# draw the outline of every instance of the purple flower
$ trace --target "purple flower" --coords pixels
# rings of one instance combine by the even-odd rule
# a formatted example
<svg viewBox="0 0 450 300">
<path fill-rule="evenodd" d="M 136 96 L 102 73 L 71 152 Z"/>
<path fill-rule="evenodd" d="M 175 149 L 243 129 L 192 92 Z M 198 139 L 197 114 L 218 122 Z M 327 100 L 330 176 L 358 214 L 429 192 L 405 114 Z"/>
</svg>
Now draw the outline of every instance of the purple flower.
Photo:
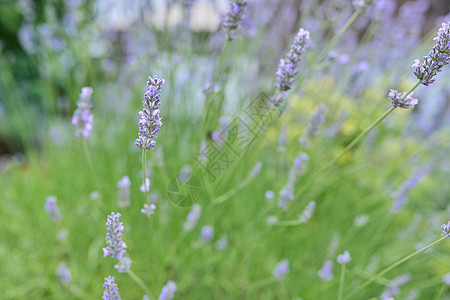
<svg viewBox="0 0 450 300">
<path fill-rule="evenodd" d="M 444 275 L 443 278 L 444 283 L 450 286 L 450 273 L 448 273 Z"/>
<path fill-rule="evenodd" d="M 187 219 L 183 227 L 185 231 L 189 231 L 193 229 L 196 225 L 201 214 L 202 208 L 200 205 L 196 204 L 192 207 L 192 208 L 187 217 Z"/>
<path fill-rule="evenodd" d="M 333 264 L 331 260 L 326 260 L 322 268 L 318 271 L 318 275 L 321 279 L 326 281 L 330 281 L 333 279 L 332 268 Z"/>
<path fill-rule="evenodd" d="M 340 255 L 338 255 L 337 260 L 338 263 L 341 264 L 348 264 L 346 263 L 350 262 L 351 258 L 348 251 L 344 251 L 344 253 Z"/>
<path fill-rule="evenodd" d="M 285 259 L 278 263 L 277 263 L 275 267 L 272 272 L 273 276 L 279 281 L 282 281 L 289 272 L 289 261 L 286 259 Z"/>
<path fill-rule="evenodd" d="M 65 262 L 61 262 L 55 272 L 60 282 L 64 285 L 68 285 L 71 281 L 71 272 L 69 268 L 67 266 Z"/>
<path fill-rule="evenodd" d="M 257 176 L 261 172 L 262 166 L 262 162 L 260 161 L 256 163 L 252 169 L 249 175 L 253 178 Z"/>
<path fill-rule="evenodd" d="M 381 297 L 382 300 L 386 300 L 391 299 L 395 296 L 399 296 L 400 294 L 400 287 L 405 284 L 410 280 L 411 276 L 408 272 L 405 274 L 397 277 L 390 281 L 389 286 L 382 294 Z"/>
<path fill-rule="evenodd" d="M 275 85 L 276 91 L 274 97 L 272 97 L 272 101 L 275 106 L 280 106 L 284 101 L 286 96 L 286 92 L 290 90 L 295 78 L 299 74 L 300 70 L 298 68 L 301 60 L 301 56 L 304 51 L 305 47 L 309 41 L 309 32 L 301 28 L 295 37 L 294 44 L 291 45 L 291 49 L 284 59 L 281 59 L 278 69 L 276 73 L 277 79 Z"/>
<path fill-rule="evenodd" d="M 59 208 L 57 204 L 57 198 L 54 196 L 50 196 L 46 199 L 45 208 L 49 216 L 52 221 L 59 221 L 62 217 Z"/>
<path fill-rule="evenodd" d="M 119 259 L 119 263 L 113 267 L 119 271 L 117 272 L 123 273 L 128 272 L 128 271 L 130 268 L 132 262 L 130 258 L 126 257 L 122 257 L 124 258 Z"/>
<path fill-rule="evenodd" d="M 314 209 L 316 205 L 315 201 L 310 201 L 312 202 L 309 202 L 302 214 L 301 214 L 299 218 L 301 223 L 305 223 L 311 218 L 314 211 Z"/>
<path fill-rule="evenodd" d="M 145 215 L 149 216 L 153 215 L 156 208 L 156 205 L 152 203 L 150 205 L 148 204 L 144 204 L 142 210 L 141 208 L 141 213 L 145 214 Z"/>
<path fill-rule="evenodd" d="M 216 241 L 215 245 L 216 249 L 221 250 L 226 250 L 224 249 L 228 248 L 228 238 L 226 236 L 222 236 L 219 240 Z"/>
<path fill-rule="evenodd" d="M 443 229 L 443 235 L 448 238 L 450 238 L 450 222 L 449 220 L 448 224 L 444 224 L 440 227 Z"/>
<path fill-rule="evenodd" d="M 92 129 L 93 114 L 91 112 L 92 104 L 91 97 L 94 90 L 90 87 L 83 87 L 79 98 L 77 102 L 77 107 L 72 118 L 72 124 L 76 126 L 76 136 L 79 137 L 88 138 Z"/>
<path fill-rule="evenodd" d="M 310 123 L 309 123 L 305 134 L 299 141 L 302 145 L 303 147 L 308 148 L 310 145 L 310 138 L 318 135 L 320 127 L 320 126 L 324 121 L 324 115 L 325 107 L 324 105 L 320 105 L 317 110 L 312 113 Z"/>
<path fill-rule="evenodd" d="M 165 80 L 161 78 L 157 78 L 155 75 L 152 79 L 149 75 L 147 83 L 147 90 L 144 95 L 143 106 L 143 110 L 139 112 L 140 117 L 139 126 L 139 137 L 135 140 L 135 145 L 142 149 L 153 150 L 156 143 L 156 133 L 160 132 L 160 127 L 162 124 L 161 119 L 159 115 L 160 111 L 160 96 L 162 85 L 165 85 Z"/>
<path fill-rule="evenodd" d="M 204 242 L 209 242 L 213 239 L 214 235 L 214 229 L 213 227 L 208 225 L 209 226 L 206 226 L 202 227 L 200 237 Z"/>
<path fill-rule="evenodd" d="M 169 280 L 165 286 L 163 287 L 158 299 L 161 300 L 170 300 L 174 298 L 174 295 L 177 289 L 176 283 L 170 280 Z"/>
<path fill-rule="evenodd" d="M 271 201 L 274 197 L 274 192 L 270 190 L 269 190 L 265 192 L 265 198 L 269 201 Z"/>
<path fill-rule="evenodd" d="M 407 96 L 405 92 L 401 93 L 396 90 L 390 89 L 388 96 L 391 100 L 392 105 L 395 107 L 399 107 L 407 109 L 411 107 L 412 109 L 417 103 L 418 105 L 418 99 L 412 98 L 413 92 L 412 92 L 408 95 Z"/>
<path fill-rule="evenodd" d="M 147 176 L 145 179 L 145 185 L 144 187 L 144 182 L 140 187 L 140 191 L 144 193 L 149 191 L 150 185 L 150 180 Z"/>
<path fill-rule="evenodd" d="M 105 291 L 104 291 L 102 299 L 105 300 L 120 300 L 120 297 L 117 284 L 114 283 L 115 277 L 108 276 L 105 280 L 103 287 L 104 287 Z"/>
<path fill-rule="evenodd" d="M 246 0 L 238 0 L 234 2 L 230 2 L 230 10 L 225 17 L 222 25 L 226 32 L 226 37 L 229 42 L 235 39 L 237 31 L 239 28 L 242 20 L 245 15 L 248 4 Z"/>
<path fill-rule="evenodd" d="M 107 225 L 107 230 L 106 241 L 107 247 L 103 249 L 104 253 L 104 257 L 109 256 L 119 259 L 119 260 L 123 258 L 126 252 L 127 245 L 122 240 L 122 233 L 124 230 L 123 223 L 119 221 L 120 217 L 121 217 L 120 213 L 114 214 L 116 213 L 111 213 L 107 218 L 106 227 Z"/>
<path fill-rule="evenodd" d="M 428 56 L 425 56 L 422 65 L 420 62 L 417 58 L 412 66 L 415 70 L 414 73 L 421 83 L 427 86 L 436 80 L 432 78 L 439 72 L 442 71 L 442 67 L 450 63 L 450 22 L 442 23 L 442 27 L 438 31 L 438 36 L 433 40 L 437 43 L 428 54 Z"/>
</svg>

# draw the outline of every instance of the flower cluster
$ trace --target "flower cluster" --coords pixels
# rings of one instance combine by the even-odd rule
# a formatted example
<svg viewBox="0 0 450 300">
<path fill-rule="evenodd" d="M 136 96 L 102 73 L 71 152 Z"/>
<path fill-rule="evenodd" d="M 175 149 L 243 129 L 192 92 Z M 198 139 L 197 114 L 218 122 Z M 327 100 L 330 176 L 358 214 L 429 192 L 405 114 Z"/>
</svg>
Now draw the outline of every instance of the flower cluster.
<svg viewBox="0 0 450 300">
<path fill-rule="evenodd" d="M 450 63 L 450 22 L 442 23 L 442 27 L 438 30 L 438 36 L 434 40 L 436 44 L 424 59 L 423 63 L 420 63 L 420 59 L 416 59 L 414 64 L 411 66 L 415 69 L 414 73 L 423 85 L 427 86 L 435 81 L 433 78 L 436 74 L 442 70 L 442 67 Z"/>
<path fill-rule="evenodd" d="M 108 276 L 105 280 L 103 287 L 104 287 L 105 291 L 104 291 L 102 299 L 105 300 L 120 300 L 120 297 L 117 284 L 114 283 L 115 277 Z"/>
<path fill-rule="evenodd" d="M 150 205 L 148 204 L 144 204 L 142 210 L 141 208 L 141 213 L 145 214 L 145 215 L 149 216 L 153 215 L 156 208 L 156 205 L 152 203 Z"/>
<path fill-rule="evenodd" d="M 193 229 L 196 225 L 201 214 L 202 208 L 200 205 L 196 204 L 192 207 L 192 208 L 187 217 L 187 219 L 183 227 L 185 231 L 189 231 Z"/>
<path fill-rule="evenodd" d="M 132 261 L 129 257 L 122 257 L 124 258 L 120 259 L 118 264 L 113 267 L 119 271 L 117 272 L 124 273 L 129 271 Z"/>
<path fill-rule="evenodd" d="M 209 242 L 213 239 L 214 235 L 214 229 L 213 227 L 208 225 L 209 226 L 206 226 L 202 227 L 200 236 L 201 240 L 205 242 Z"/>
<path fill-rule="evenodd" d="M 50 196 L 46 199 L 45 208 L 49 216 L 52 221 L 59 221 L 62 217 L 59 208 L 57 204 L 57 198 L 54 196 Z"/>
<path fill-rule="evenodd" d="M 286 259 L 285 259 L 278 263 L 277 263 L 272 273 L 276 280 L 281 281 L 282 281 L 289 272 L 289 261 Z"/>
<path fill-rule="evenodd" d="M 176 283 L 170 280 L 169 280 L 165 286 L 163 288 L 160 294 L 158 299 L 161 300 L 170 300 L 174 298 L 174 295 L 177 289 Z"/>
<path fill-rule="evenodd" d="M 72 118 L 72 124 L 76 126 L 76 136 L 79 137 L 88 138 L 92 129 L 93 114 L 91 112 L 92 104 L 91 97 L 94 90 L 90 87 L 83 87 L 79 98 L 77 102 L 77 107 Z"/>
<path fill-rule="evenodd" d="M 440 227 L 443 229 L 443 235 L 448 238 L 450 238 L 450 222 L 449 220 L 448 224 L 444 224 Z"/>
<path fill-rule="evenodd" d="M 124 229 L 123 223 L 119 221 L 121 216 L 120 213 L 114 214 L 116 213 L 111 213 L 107 218 L 106 227 L 107 225 L 107 230 L 106 241 L 107 247 L 103 249 L 104 253 L 104 257 L 109 256 L 119 259 L 119 260 L 123 258 L 126 252 L 127 245 L 122 240 L 122 233 Z"/>
<path fill-rule="evenodd" d="M 401 93 L 396 90 L 390 89 L 388 96 L 391 100 L 391 102 L 394 107 L 399 107 L 407 109 L 411 107 L 412 109 L 417 103 L 418 105 L 418 99 L 412 97 L 413 93 L 412 92 L 408 95 L 406 95 L 406 92 Z"/>
<path fill-rule="evenodd" d="M 318 271 L 318 276 L 323 280 L 327 281 L 331 281 L 332 280 L 334 276 L 332 272 L 332 268 L 333 264 L 331 260 L 326 260 L 322 268 Z"/>
<path fill-rule="evenodd" d="M 350 262 L 351 258 L 348 251 L 344 251 L 344 253 L 339 255 L 338 254 L 337 261 L 340 264 L 348 264 L 346 263 Z"/>
<path fill-rule="evenodd" d="M 286 210 L 289 202 L 294 199 L 294 185 L 298 178 L 302 174 L 304 167 L 304 162 L 310 158 L 304 153 L 300 153 L 298 157 L 294 161 L 293 166 L 291 167 L 287 183 L 285 187 L 279 192 L 280 198 L 277 206 L 283 210 Z"/>
<path fill-rule="evenodd" d="M 312 202 L 309 202 L 302 214 L 299 217 L 300 222 L 302 223 L 306 223 L 311 218 L 314 211 L 316 205 L 315 201 L 310 201 Z"/>
<path fill-rule="evenodd" d="M 55 273 L 59 280 L 63 285 L 68 285 L 71 281 L 72 280 L 71 276 L 71 272 L 69 268 L 67 266 L 65 262 L 61 262 L 55 272 Z"/>
<path fill-rule="evenodd" d="M 244 16 L 245 16 L 247 7 L 248 5 L 247 0 L 239 0 L 230 3 L 230 10 L 225 17 L 223 22 L 223 26 L 226 32 L 226 37 L 229 42 L 235 39 L 237 31 Z"/>
<path fill-rule="evenodd" d="M 299 140 L 303 147 L 308 148 L 310 145 L 310 138 L 318 135 L 320 127 L 320 126 L 324 121 L 324 115 L 325 107 L 324 105 L 320 105 L 317 110 L 312 113 L 310 122 L 308 125 L 305 135 L 301 138 Z"/>
<path fill-rule="evenodd" d="M 302 28 L 301 27 L 295 38 L 294 42 L 291 46 L 290 52 L 286 56 L 286 58 L 280 60 L 280 63 L 277 72 L 276 71 L 277 80 L 275 84 L 276 91 L 274 97 L 272 97 L 272 101 L 275 106 L 280 106 L 284 101 L 286 96 L 286 92 L 290 90 L 295 78 L 299 74 L 300 70 L 298 68 L 300 62 L 302 58 L 301 56 L 304 51 L 305 47 L 309 41 L 310 33 Z"/>
<path fill-rule="evenodd" d="M 156 133 L 160 132 L 160 127 L 162 124 L 161 119 L 159 115 L 160 111 L 160 97 L 162 85 L 165 85 L 165 80 L 161 78 L 157 78 L 155 75 L 152 79 L 149 75 L 147 83 L 147 90 L 144 95 L 143 106 L 143 110 L 139 112 L 140 117 L 139 126 L 139 137 L 135 140 L 135 145 L 142 149 L 153 150 L 156 143 L 155 139 L 157 138 Z"/>
</svg>

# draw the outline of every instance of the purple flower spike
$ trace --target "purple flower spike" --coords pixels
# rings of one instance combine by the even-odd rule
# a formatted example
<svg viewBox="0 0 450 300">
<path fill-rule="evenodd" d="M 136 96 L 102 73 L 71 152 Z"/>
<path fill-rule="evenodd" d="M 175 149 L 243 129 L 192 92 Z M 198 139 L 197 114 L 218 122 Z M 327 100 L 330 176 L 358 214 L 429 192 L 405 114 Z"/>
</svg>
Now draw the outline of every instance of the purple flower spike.
<svg viewBox="0 0 450 300">
<path fill-rule="evenodd" d="M 90 87 L 83 87 L 79 98 L 77 102 L 77 108 L 74 113 L 72 120 L 72 124 L 76 126 L 76 133 L 75 133 L 77 137 L 88 138 L 92 129 L 93 114 L 91 112 L 92 104 L 91 97 L 94 90 Z"/>
<path fill-rule="evenodd" d="M 109 256 L 119 259 L 119 260 L 123 258 L 126 252 L 127 245 L 122 240 L 122 233 L 124 229 L 123 223 L 119 221 L 120 217 L 121 217 L 120 213 L 114 214 L 116 213 L 111 213 L 107 218 L 107 224 L 106 222 L 107 230 L 106 241 L 107 247 L 103 249 L 104 253 L 104 257 Z"/>
<path fill-rule="evenodd" d="M 164 286 L 158 299 L 161 300 L 170 300 L 174 298 L 174 295 L 177 289 L 176 283 L 170 280 L 169 280 L 165 286 Z"/>
<path fill-rule="evenodd" d="M 152 79 L 149 75 L 147 83 L 147 90 L 144 95 L 143 106 L 143 110 L 139 112 L 140 117 L 139 126 L 139 137 L 135 140 L 135 145 L 142 149 L 153 150 L 156 143 L 156 134 L 160 131 L 160 127 L 162 124 L 161 119 L 159 115 L 160 111 L 160 95 L 162 86 L 165 84 L 165 80 L 161 78 L 157 78 L 155 75 Z"/>
<path fill-rule="evenodd" d="M 64 285 L 68 285 L 71 281 L 72 280 L 71 276 L 71 272 L 69 268 L 67 266 L 65 262 L 61 262 L 55 272 L 60 282 Z"/>
<path fill-rule="evenodd" d="M 412 97 L 413 93 L 412 92 L 408 95 L 406 97 L 406 93 L 401 93 L 395 90 L 391 89 L 388 95 L 391 100 L 392 105 L 395 107 L 399 107 L 407 109 L 411 107 L 412 109 L 417 103 L 418 105 L 418 99 L 416 99 Z"/>
<path fill-rule="evenodd" d="M 276 91 L 274 97 L 272 97 L 272 101 L 275 106 L 280 106 L 284 101 L 286 96 L 286 92 L 290 90 L 295 78 L 300 72 L 298 68 L 305 48 L 309 41 L 310 33 L 302 28 L 301 27 L 295 38 L 294 42 L 295 43 L 291 45 L 291 49 L 284 59 L 281 59 L 277 72 L 276 71 L 277 80 L 275 84 Z"/>
<path fill-rule="evenodd" d="M 340 255 L 338 255 L 337 260 L 338 263 L 341 264 L 348 264 L 346 263 L 350 262 L 351 258 L 348 251 L 344 251 L 344 253 Z"/>
<path fill-rule="evenodd" d="M 450 22 L 442 23 L 442 27 L 438 30 L 438 36 L 434 40 L 436 44 L 424 59 L 423 63 L 420 63 L 420 60 L 416 59 L 414 64 L 411 66 L 415 69 L 414 73 L 423 85 L 427 86 L 436 80 L 432 78 L 439 72 L 442 71 L 442 67 L 450 63 Z"/>
<path fill-rule="evenodd" d="M 230 10 L 225 17 L 222 27 L 223 26 L 226 32 L 226 37 L 229 42 L 235 39 L 237 31 L 239 28 L 241 22 L 246 13 L 246 9 L 248 5 L 247 0 L 238 0 L 234 2 L 230 2 Z"/>
<path fill-rule="evenodd" d="M 318 275 L 322 280 L 327 281 L 331 281 L 333 278 L 332 268 L 333 264 L 331 260 L 326 260 L 322 268 L 318 271 Z"/>
<path fill-rule="evenodd" d="M 124 273 L 129 271 L 132 261 L 131 259 L 127 257 L 122 257 L 124 258 L 120 259 L 118 264 L 113 267 L 118 270 L 119 273 Z"/>
<path fill-rule="evenodd" d="M 286 259 L 284 259 L 276 265 L 272 273 L 276 279 L 276 280 L 281 281 L 282 281 L 289 272 L 289 261 Z"/>
<path fill-rule="evenodd" d="M 450 222 L 449 220 L 448 224 L 444 224 L 440 227 L 443 229 L 443 235 L 448 238 L 450 238 Z"/>
<path fill-rule="evenodd" d="M 54 196 L 49 196 L 46 200 L 45 207 L 51 220 L 54 221 L 59 221 L 62 217 L 59 208 L 57 204 L 57 198 Z"/>
<path fill-rule="evenodd" d="M 200 234 L 201 239 L 205 242 L 209 242 L 213 239 L 214 235 L 214 228 L 211 226 L 203 226 L 201 230 L 201 236 Z"/>
<path fill-rule="evenodd" d="M 114 283 L 115 277 L 107 276 L 109 277 L 105 278 L 105 281 L 103 286 L 105 290 L 102 299 L 105 300 L 120 300 L 120 297 L 117 284 Z"/>
<path fill-rule="evenodd" d="M 152 203 L 150 204 L 144 204 L 142 210 L 141 208 L 141 213 L 146 214 L 144 215 L 150 216 L 154 214 L 156 207 L 156 205 Z"/>
</svg>

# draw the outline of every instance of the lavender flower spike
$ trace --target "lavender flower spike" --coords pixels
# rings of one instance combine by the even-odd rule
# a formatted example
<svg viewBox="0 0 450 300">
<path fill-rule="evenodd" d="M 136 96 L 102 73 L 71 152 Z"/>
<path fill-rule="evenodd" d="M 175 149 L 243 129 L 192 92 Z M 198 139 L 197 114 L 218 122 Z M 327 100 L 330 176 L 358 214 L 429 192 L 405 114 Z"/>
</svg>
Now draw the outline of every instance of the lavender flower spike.
<svg viewBox="0 0 450 300">
<path fill-rule="evenodd" d="M 450 222 L 449 220 L 448 224 L 444 224 L 440 227 L 443 229 L 443 235 L 448 238 L 450 238 Z"/>
<path fill-rule="evenodd" d="M 286 259 L 284 259 L 276 265 L 272 273 L 274 276 L 278 281 L 282 281 L 289 272 L 289 261 Z"/>
<path fill-rule="evenodd" d="M 230 10 L 225 17 L 223 24 L 223 26 L 226 32 L 226 37 L 229 42 L 235 39 L 237 31 L 239 27 L 242 20 L 246 13 L 246 9 L 248 4 L 246 0 L 238 0 L 234 2 L 230 2 Z"/>
<path fill-rule="evenodd" d="M 62 217 L 59 208 L 57 204 L 57 198 L 54 196 L 49 196 L 46 200 L 45 207 L 51 220 L 54 221 L 59 221 Z"/>
<path fill-rule="evenodd" d="M 79 98 L 77 102 L 77 107 L 72 118 L 72 124 L 76 126 L 76 136 L 79 137 L 88 138 L 92 129 L 93 116 L 91 112 L 92 104 L 91 97 L 94 90 L 90 87 L 83 87 Z"/>
<path fill-rule="evenodd" d="M 115 277 L 107 276 L 109 277 L 105 278 L 105 281 L 103 286 L 105 290 L 102 299 L 105 300 L 120 300 L 120 297 L 117 284 L 114 283 Z"/>
<path fill-rule="evenodd" d="M 174 298 L 174 295 L 177 289 L 176 283 L 170 280 L 169 280 L 165 286 L 164 286 L 158 299 L 161 300 L 170 300 Z"/>
<path fill-rule="evenodd" d="M 436 44 L 424 59 L 423 63 L 421 65 L 419 59 L 416 59 L 414 64 L 411 66 L 415 69 L 414 73 L 423 85 L 427 86 L 436 80 L 432 78 L 439 72 L 442 71 L 442 67 L 450 63 L 450 21 L 446 23 L 443 23 L 441 28 L 438 31 L 438 36 L 434 40 Z"/>
<path fill-rule="evenodd" d="M 325 108 L 327 108 L 323 105 L 320 105 L 311 115 L 311 119 L 309 124 L 308 125 L 305 135 L 301 138 L 299 140 L 303 147 L 308 148 L 310 145 L 310 138 L 318 135 L 320 127 L 320 126 L 324 121 L 324 116 Z"/>
<path fill-rule="evenodd" d="M 295 78 L 299 74 L 300 70 L 298 68 L 300 62 L 302 58 L 301 56 L 304 51 L 305 47 L 309 41 L 310 33 L 302 28 L 301 27 L 295 38 L 294 42 L 291 46 L 290 52 L 286 54 L 286 58 L 280 60 L 280 64 L 276 73 L 277 77 L 277 80 L 275 84 L 276 91 L 274 97 L 272 97 L 272 101 L 275 106 L 280 106 L 284 101 L 286 96 L 286 92 L 290 90 Z"/>
<path fill-rule="evenodd" d="M 337 260 L 338 263 L 341 264 L 348 264 L 346 263 L 350 262 L 351 258 L 348 251 L 344 251 L 344 253 L 340 255 L 338 255 Z"/>
<path fill-rule="evenodd" d="M 104 257 L 109 256 L 121 260 L 124 256 L 126 252 L 127 245 L 122 240 L 122 233 L 124 229 L 123 223 L 119 221 L 120 217 L 121 217 L 120 213 L 114 214 L 116 213 L 111 213 L 107 218 L 107 224 L 106 222 L 107 230 L 106 241 L 107 247 L 103 249 L 104 253 Z"/>
<path fill-rule="evenodd" d="M 326 260 L 322 268 L 318 271 L 318 275 L 322 280 L 327 281 L 331 281 L 333 278 L 332 268 L 333 264 L 331 260 Z"/>
<path fill-rule="evenodd" d="M 147 83 L 147 90 L 144 95 L 143 106 L 143 110 L 139 112 L 141 118 L 139 122 L 139 137 L 135 140 L 135 145 L 142 149 L 153 150 L 156 143 L 155 139 L 157 138 L 156 133 L 160 132 L 160 127 L 162 124 L 161 119 L 159 115 L 160 111 L 160 96 L 162 85 L 165 85 L 165 80 L 161 78 L 157 78 L 155 75 L 152 79 L 149 75 Z"/>
<path fill-rule="evenodd" d="M 411 107 L 412 109 L 417 103 L 418 105 L 418 99 L 416 99 L 412 97 L 413 93 L 412 91 L 409 95 L 406 95 L 406 92 L 401 93 L 396 90 L 390 89 L 388 96 L 391 100 L 391 102 L 394 107 L 399 107 L 407 109 Z"/>
</svg>

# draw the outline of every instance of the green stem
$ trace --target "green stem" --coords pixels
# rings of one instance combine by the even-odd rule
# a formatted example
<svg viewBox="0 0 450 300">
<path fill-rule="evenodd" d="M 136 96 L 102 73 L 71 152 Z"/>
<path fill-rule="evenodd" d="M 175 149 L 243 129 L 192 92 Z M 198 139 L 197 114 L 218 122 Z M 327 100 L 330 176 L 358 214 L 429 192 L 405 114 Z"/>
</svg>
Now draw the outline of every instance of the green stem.
<svg viewBox="0 0 450 300">
<path fill-rule="evenodd" d="M 219 204 L 224 202 L 229 199 L 239 191 L 249 184 L 255 177 L 251 177 L 251 176 L 247 178 L 235 187 L 222 195 L 218 197 L 214 200 L 213 201 L 214 204 Z"/>
<path fill-rule="evenodd" d="M 142 172 L 143 178 L 144 196 L 144 197 L 147 202 L 147 196 L 146 179 L 146 149 L 143 149 L 142 152 Z"/>
<path fill-rule="evenodd" d="M 342 300 L 343 294 L 344 283 L 345 275 L 346 263 L 342 264 L 340 278 L 339 285 L 338 296 L 338 300 Z"/>
<path fill-rule="evenodd" d="M 84 138 L 80 138 L 82 139 L 83 149 L 91 171 L 96 178 L 96 172 L 93 163 L 90 153 L 87 143 L 87 140 Z"/>
<path fill-rule="evenodd" d="M 441 287 L 436 295 L 434 299 L 437 300 L 442 299 L 442 294 L 443 296 L 446 292 L 447 288 L 447 284 L 445 283 L 444 282 L 441 286 Z"/>
<path fill-rule="evenodd" d="M 350 298 L 366 287 L 373 282 L 388 272 L 404 262 L 423 252 L 437 244 L 446 238 L 446 236 L 444 236 L 439 239 L 425 247 L 399 260 L 393 264 L 374 275 L 345 297 L 344 299 L 348 299 Z"/>
<path fill-rule="evenodd" d="M 144 292 L 148 294 L 151 299 L 155 299 L 155 298 L 148 287 L 145 284 L 130 268 L 127 272 L 133 279 L 144 291 Z"/>
<path fill-rule="evenodd" d="M 326 47 L 319 55 L 316 60 L 319 63 L 323 60 L 328 53 L 334 46 L 353 23 L 357 18 L 360 14 L 360 10 L 356 10 L 340 30 L 333 38 Z"/>
<path fill-rule="evenodd" d="M 224 60 L 228 47 L 229 49 L 230 41 L 227 40 L 224 45 L 224 47 L 222 51 L 221 56 L 219 60 L 219 63 L 218 68 L 216 72 L 216 75 L 214 79 L 213 86 L 212 88 L 214 88 L 214 83 L 216 83 L 219 79 L 220 74 Z"/>
</svg>

